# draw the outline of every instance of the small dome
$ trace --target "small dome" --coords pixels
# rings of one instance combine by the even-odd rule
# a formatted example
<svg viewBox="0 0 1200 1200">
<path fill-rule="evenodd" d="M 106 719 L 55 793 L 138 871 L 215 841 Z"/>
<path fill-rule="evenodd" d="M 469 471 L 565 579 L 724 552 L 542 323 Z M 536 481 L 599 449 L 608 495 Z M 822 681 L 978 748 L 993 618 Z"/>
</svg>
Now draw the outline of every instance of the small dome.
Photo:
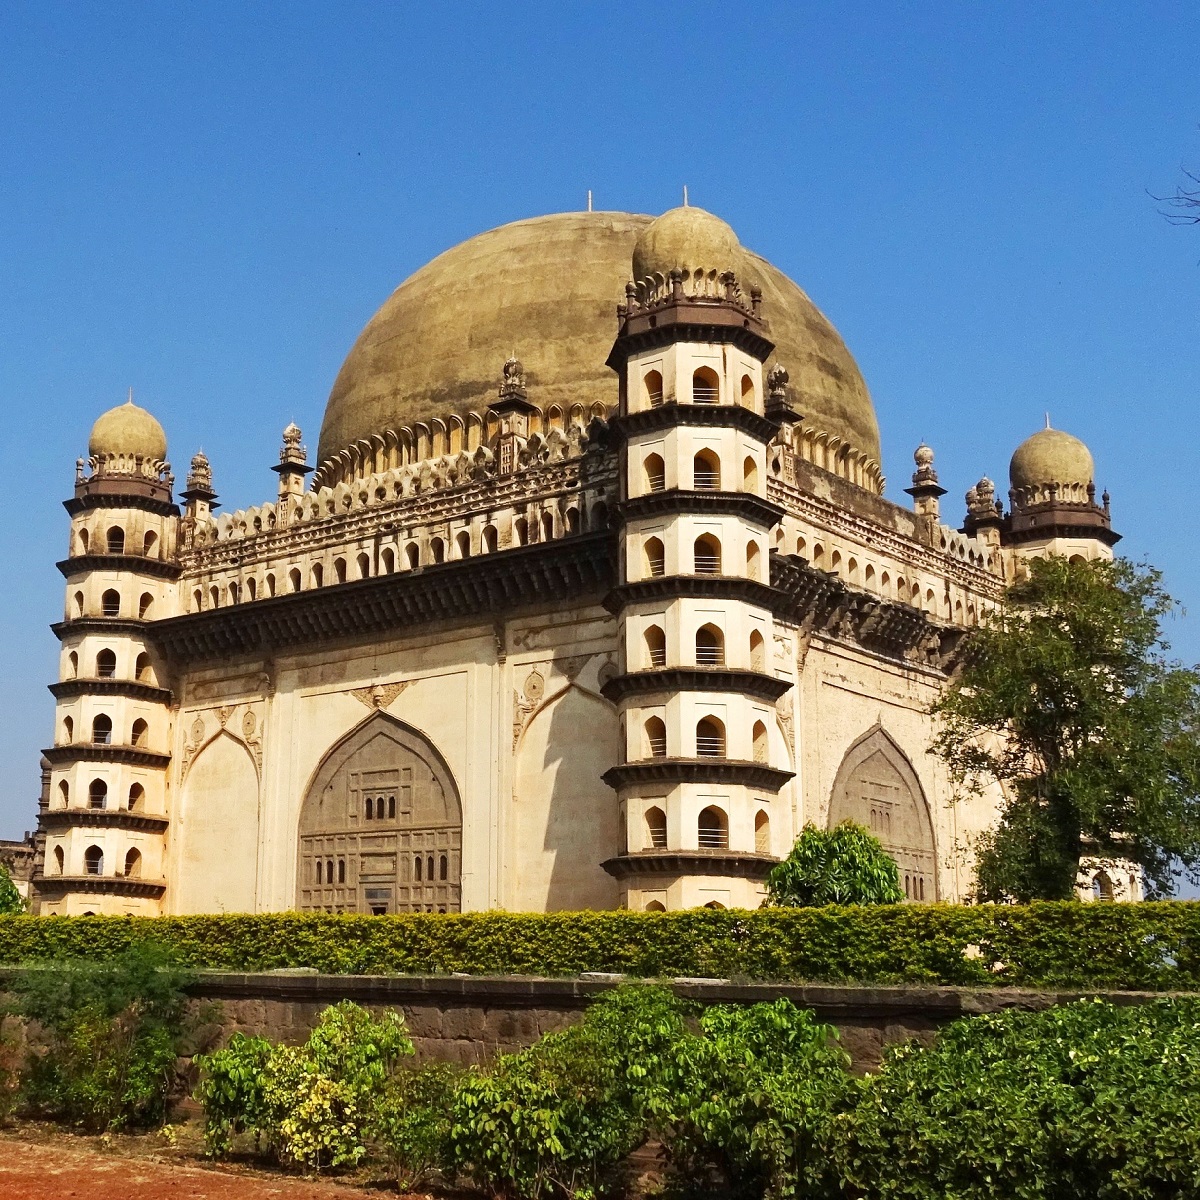
<svg viewBox="0 0 1200 1200">
<path fill-rule="evenodd" d="M 149 412 L 134 404 L 131 397 L 125 404 L 113 408 L 102 414 L 93 425 L 89 440 L 89 455 L 96 458 L 123 456 L 158 462 L 165 461 L 167 452 L 166 435 L 160 423 Z"/>
<path fill-rule="evenodd" d="M 633 251 L 632 264 L 634 279 L 639 281 L 658 275 L 667 278 L 672 270 L 715 272 L 720 273 L 737 268 L 739 257 L 739 241 L 733 229 L 724 221 L 700 208 L 680 207 L 668 211 L 654 220 L 639 234 Z"/>
<path fill-rule="evenodd" d="M 1018 447 L 1010 462 L 1010 484 L 1015 489 L 1039 488 L 1051 484 L 1085 488 L 1094 480 L 1094 465 L 1092 455 L 1084 443 L 1066 432 L 1047 427 L 1036 432 Z"/>
</svg>

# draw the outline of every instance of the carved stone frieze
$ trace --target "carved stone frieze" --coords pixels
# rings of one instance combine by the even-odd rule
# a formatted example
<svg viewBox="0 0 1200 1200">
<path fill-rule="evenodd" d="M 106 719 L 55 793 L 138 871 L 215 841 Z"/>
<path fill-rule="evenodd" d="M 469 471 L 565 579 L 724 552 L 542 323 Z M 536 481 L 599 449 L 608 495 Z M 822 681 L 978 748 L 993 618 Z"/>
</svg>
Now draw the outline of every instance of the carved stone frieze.
<svg viewBox="0 0 1200 1200">
<path fill-rule="evenodd" d="M 413 681 L 407 680 L 352 689 L 349 694 L 369 709 L 374 710 L 383 710 L 388 708 L 400 694 L 410 686 Z"/>
</svg>

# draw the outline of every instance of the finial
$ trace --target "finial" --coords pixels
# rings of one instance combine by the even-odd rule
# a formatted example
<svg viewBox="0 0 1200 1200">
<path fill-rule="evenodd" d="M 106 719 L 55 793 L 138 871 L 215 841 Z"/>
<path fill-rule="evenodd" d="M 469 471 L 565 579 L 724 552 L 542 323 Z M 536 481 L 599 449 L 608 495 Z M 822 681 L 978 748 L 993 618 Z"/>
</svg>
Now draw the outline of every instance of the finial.
<svg viewBox="0 0 1200 1200">
<path fill-rule="evenodd" d="M 592 190 L 588 188 L 587 195 L 587 209 L 588 213 L 592 213 L 593 209 L 593 197 Z"/>
<path fill-rule="evenodd" d="M 1050 415 L 1048 411 L 1045 414 L 1045 429 L 1051 429 Z"/>
<path fill-rule="evenodd" d="M 689 207 L 688 193 L 688 189 L 686 183 L 683 187 L 683 207 Z"/>
<path fill-rule="evenodd" d="M 131 385 L 128 390 L 127 405 L 132 406 L 134 402 L 133 399 L 133 389 Z"/>
<path fill-rule="evenodd" d="M 913 458 L 917 468 L 912 477 L 912 484 L 916 487 L 938 483 L 938 474 L 933 466 L 934 458 L 934 451 L 923 440 L 914 452 Z"/>
</svg>

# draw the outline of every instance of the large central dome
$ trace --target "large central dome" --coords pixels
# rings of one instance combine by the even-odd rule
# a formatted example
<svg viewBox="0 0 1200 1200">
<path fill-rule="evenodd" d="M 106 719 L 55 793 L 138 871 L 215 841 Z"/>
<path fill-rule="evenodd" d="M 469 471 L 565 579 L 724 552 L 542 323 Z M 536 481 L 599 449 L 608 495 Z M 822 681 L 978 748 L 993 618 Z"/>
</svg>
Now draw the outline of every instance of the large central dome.
<svg viewBox="0 0 1200 1200">
<path fill-rule="evenodd" d="M 579 212 L 527 219 L 478 235 L 435 258 L 401 284 L 362 331 L 335 380 L 321 427 L 318 462 L 388 429 L 486 409 L 494 400 L 504 361 L 514 352 L 524 364 L 530 400 L 542 407 L 617 403 L 617 377 L 604 364 L 617 332 L 616 309 L 631 278 L 634 242 L 653 218 L 635 214 Z M 842 439 L 878 461 L 880 456 L 878 425 L 864 380 L 838 333 L 802 291 L 768 262 L 735 244 L 737 278 L 745 291 L 757 285 L 763 291 L 762 312 L 776 347 L 773 357 L 789 371 L 793 403 L 811 426 Z"/>
</svg>

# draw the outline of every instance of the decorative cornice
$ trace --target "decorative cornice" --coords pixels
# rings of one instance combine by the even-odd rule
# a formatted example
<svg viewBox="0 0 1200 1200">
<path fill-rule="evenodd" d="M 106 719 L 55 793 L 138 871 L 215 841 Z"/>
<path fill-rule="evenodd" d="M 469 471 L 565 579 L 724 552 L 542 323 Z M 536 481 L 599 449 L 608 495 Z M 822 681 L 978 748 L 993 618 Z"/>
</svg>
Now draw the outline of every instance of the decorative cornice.
<svg viewBox="0 0 1200 1200">
<path fill-rule="evenodd" d="M 178 579 L 182 573 L 182 567 L 177 563 L 138 555 L 90 553 L 67 558 L 56 563 L 56 567 L 65 578 L 99 570 L 110 571 L 121 571 L 163 579 Z"/>
<path fill-rule="evenodd" d="M 614 615 L 628 605 L 683 598 L 732 600 L 774 610 L 782 603 L 782 599 L 769 585 L 740 576 L 707 575 L 666 575 L 620 585 L 614 588 L 604 597 L 603 604 Z"/>
<path fill-rule="evenodd" d="M 644 494 L 627 500 L 619 505 L 620 514 L 627 521 L 652 517 L 688 515 L 715 515 L 739 517 L 749 523 L 768 530 L 780 521 L 786 512 L 782 507 L 750 493 L 709 490 L 671 489 Z"/>
<path fill-rule="evenodd" d="M 700 404 L 666 403 L 661 406 L 619 416 L 610 420 L 610 428 L 619 439 L 627 440 L 632 437 L 679 427 L 715 427 L 736 429 L 765 443 L 769 443 L 777 434 L 777 426 L 765 417 L 748 408 L 729 404 Z"/>
<path fill-rule="evenodd" d="M 41 875 L 33 877 L 32 886 L 46 899 L 59 899 L 71 893 L 100 894 L 159 899 L 166 891 L 166 881 L 154 881 L 133 877 L 89 875 L 77 876 L 58 875 L 50 876 Z"/>
<path fill-rule="evenodd" d="M 766 878 L 772 868 L 779 860 L 770 855 L 724 850 L 656 850 L 626 853 L 604 861 L 600 866 L 618 881 L 641 875 L 716 875 L 761 880 Z"/>
<path fill-rule="evenodd" d="M 773 703 L 793 686 L 791 681 L 755 671 L 726 668 L 675 667 L 634 672 L 616 676 L 602 686 L 601 693 L 613 703 L 619 703 L 631 696 L 684 691 L 733 692 Z"/>
<path fill-rule="evenodd" d="M 603 782 L 615 789 L 641 783 L 670 784 L 694 783 L 715 784 L 738 784 L 777 793 L 796 773 L 779 769 L 763 763 L 741 760 L 714 758 L 667 758 L 663 757 L 622 764 L 609 769 L 602 776 Z"/>
<path fill-rule="evenodd" d="M 619 333 L 606 364 L 616 371 L 635 353 L 680 342 L 719 343 L 736 345 L 765 363 L 775 345 L 765 335 L 765 324 L 740 304 L 722 299 L 682 295 L 662 302 L 620 310 L 621 324 Z"/>
<path fill-rule="evenodd" d="M 120 763 L 150 767 L 162 768 L 170 764 L 171 754 L 133 745 L 80 742 L 48 747 L 41 752 L 52 765 L 58 765 L 83 761 Z"/>
<path fill-rule="evenodd" d="M 157 645 L 174 660 L 197 660 L 243 654 L 266 654 L 276 649 L 312 646 L 343 638 L 410 630 L 417 625 L 440 624 L 458 618 L 492 616 L 521 608 L 552 605 L 587 596 L 601 597 L 611 586 L 615 573 L 615 537 L 609 532 L 580 535 L 413 570 L 252 601 L 154 623 L 150 632 Z"/>
<path fill-rule="evenodd" d="M 114 696 L 165 704 L 171 704 L 173 697 L 171 690 L 139 681 L 114 678 L 77 677 L 48 684 L 49 689 L 56 698 L 61 699 L 95 695 Z"/>
<path fill-rule="evenodd" d="M 51 631 L 61 639 L 68 634 L 79 634 L 98 633 L 111 635 L 126 634 L 145 636 L 151 623 L 147 621 L 126 617 L 108 617 L 87 616 L 72 618 L 51 624 Z"/>
<path fill-rule="evenodd" d="M 113 809 L 68 808 L 43 810 L 39 815 L 38 822 L 39 828 L 46 831 L 80 827 L 111 828 L 154 833 L 163 833 L 169 827 L 169 819 L 165 816 L 134 812 L 126 809 Z"/>
<path fill-rule="evenodd" d="M 89 509 L 135 509 L 154 513 L 161 516 L 179 516 L 180 509 L 173 503 L 150 494 L 131 494 L 118 490 L 99 491 L 95 490 L 77 491 L 75 496 L 63 502 L 64 508 L 73 517 Z M 83 486 L 98 487 L 98 483 Z"/>
</svg>

